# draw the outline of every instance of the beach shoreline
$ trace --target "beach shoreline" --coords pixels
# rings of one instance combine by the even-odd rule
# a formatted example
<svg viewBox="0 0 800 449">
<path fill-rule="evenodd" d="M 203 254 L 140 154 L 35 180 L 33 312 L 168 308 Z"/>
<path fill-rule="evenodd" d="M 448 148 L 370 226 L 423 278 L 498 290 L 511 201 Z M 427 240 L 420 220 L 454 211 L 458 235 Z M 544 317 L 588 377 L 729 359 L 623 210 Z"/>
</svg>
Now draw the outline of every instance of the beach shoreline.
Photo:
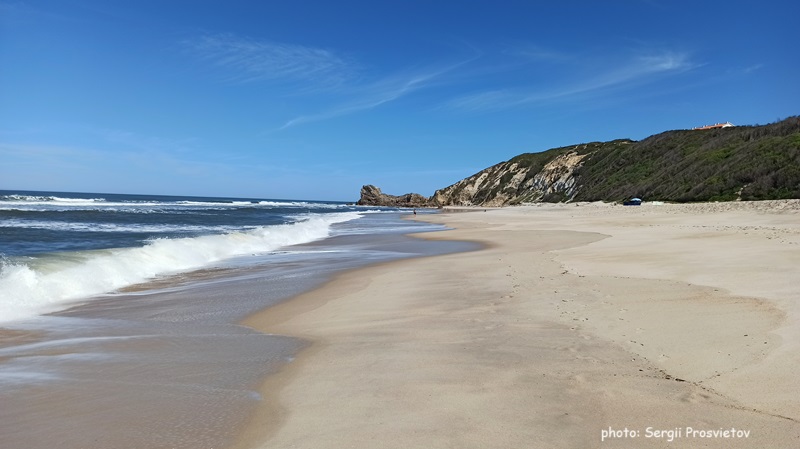
<svg viewBox="0 0 800 449">
<path fill-rule="evenodd" d="M 236 323 L 252 313 L 312 289 L 339 271 L 378 261 L 463 250 L 470 246 L 449 242 L 432 246 L 402 235 L 405 229 L 435 229 L 439 226 L 400 221 L 400 212 L 370 215 L 347 225 L 337 226 L 333 236 L 256 255 L 224 261 L 218 265 L 129 286 L 111 294 L 77 300 L 58 312 L 0 326 L 0 424 L 0 447 L 141 448 L 184 447 L 197 448 L 225 447 L 243 430 L 248 419 L 261 402 L 256 388 L 272 373 L 291 360 L 306 343 L 298 339 L 254 331 Z"/>
<path fill-rule="evenodd" d="M 594 204 L 516 207 L 473 213 L 445 213 L 417 218 L 440 223 L 454 229 L 420 235 L 423 239 L 447 239 L 480 242 L 485 247 L 479 251 L 387 262 L 342 273 L 317 289 L 250 316 L 242 323 L 259 331 L 299 337 L 312 344 L 260 388 L 265 403 L 235 447 L 689 447 L 699 442 L 687 429 L 747 429 L 748 437 L 723 438 L 712 435 L 702 442 L 712 448 L 795 445 L 800 437 L 800 414 L 792 387 L 797 345 L 797 305 L 790 299 L 799 237 L 796 202 L 648 206 L 629 208 Z M 685 271 L 684 254 L 704 253 L 704 260 Z M 749 260 L 749 282 L 730 268 Z M 671 428 L 672 442 L 659 432 Z M 618 436 L 622 428 L 639 434 Z"/>
</svg>

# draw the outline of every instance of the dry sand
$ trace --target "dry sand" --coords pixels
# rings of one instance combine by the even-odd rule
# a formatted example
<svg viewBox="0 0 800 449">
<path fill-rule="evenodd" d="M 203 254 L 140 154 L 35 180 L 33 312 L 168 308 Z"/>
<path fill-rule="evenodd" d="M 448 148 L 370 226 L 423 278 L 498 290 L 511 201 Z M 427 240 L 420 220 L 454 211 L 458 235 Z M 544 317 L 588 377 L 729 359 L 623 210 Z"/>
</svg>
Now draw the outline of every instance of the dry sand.
<svg viewBox="0 0 800 449">
<path fill-rule="evenodd" d="M 250 317 L 245 324 L 263 331 L 301 337 L 313 344 L 262 388 L 266 403 L 240 442 L 240 447 L 289 448 L 606 448 L 635 447 L 800 448 L 800 392 L 796 381 L 800 358 L 800 201 L 627 207 L 598 204 L 534 206 L 446 213 L 418 218 L 447 224 L 455 230 L 424 235 L 428 239 L 457 239 L 484 242 L 484 250 L 388 263 L 342 274 L 321 288 Z"/>
</svg>

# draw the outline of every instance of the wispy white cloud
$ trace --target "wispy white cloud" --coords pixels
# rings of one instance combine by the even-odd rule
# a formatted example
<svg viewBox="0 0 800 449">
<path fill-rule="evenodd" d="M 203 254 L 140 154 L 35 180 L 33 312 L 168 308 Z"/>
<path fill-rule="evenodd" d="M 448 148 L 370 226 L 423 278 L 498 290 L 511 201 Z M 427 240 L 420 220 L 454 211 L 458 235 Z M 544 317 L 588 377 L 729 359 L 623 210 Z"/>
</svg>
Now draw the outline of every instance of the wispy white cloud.
<svg viewBox="0 0 800 449">
<path fill-rule="evenodd" d="M 446 66 L 419 71 L 414 73 L 400 74 L 378 80 L 366 85 L 362 85 L 347 92 L 350 100 L 335 105 L 324 111 L 319 113 L 300 116 L 293 118 L 282 125 L 279 130 L 286 129 L 297 125 L 329 119 L 371 109 L 399 99 L 414 92 L 433 85 L 440 81 L 443 75 L 470 61 L 471 59 Z"/>
<path fill-rule="evenodd" d="M 762 63 L 758 63 L 745 67 L 737 67 L 729 69 L 726 73 L 733 75 L 748 75 L 762 69 L 765 65 Z"/>
<path fill-rule="evenodd" d="M 609 88 L 642 83 L 651 81 L 660 76 L 681 73 L 696 68 L 699 64 L 690 61 L 688 55 L 684 53 L 665 52 L 660 54 L 637 57 L 615 69 L 602 73 L 574 86 L 554 91 L 553 98 L 578 94 Z"/>
<path fill-rule="evenodd" d="M 183 45 L 189 49 L 199 58 L 222 70 L 227 80 L 234 82 L 275 81 L 304 83 L 310 87 L 335 86 L 354 76 L 353 63 L 329 50 L 320 48 L 239 37 L 232 34 L 203 35 L 194 39 L 183 41 Z"/>
<path fill-rule="evenodd" d="M 93 136 L 93 140 L 97 142 L 101 142 L 108 147 L 130 151 L 136 154 L 160 153 L 167 154 L 179 154 L 192 153 L 198 150 L 193 146 L 198 143 L 198 139 L 194 137 L 174 138 L 168 138 L 143 134 L 126 130 L 92 126 L 75 126 L 78 130 L 88 135 Z"/>
<path fill-rule="evenodd" d="M 491 91 L 480 92 L 459 97 L 448 102 L 447 106 L 450 108 L 467 111 L 478 111 L 505 108 L 518 104 L 519 98 L 514 96 L 510 90 L 493 90 Z"/>
<path fill-rule="evenodd" d="M 28 4 L 18 1 L 0 1 L 0 12 L 3 12 L 4 14 L 21 13 L 33 13 L 38 12 Z"/>
<path fill-rule="evenodd" d="M 634 75 L 667 71 L 681 71 L 698 66 L 688 60 L 688 55 L 684 53 L 669 52 L 665 52 L 660 54 L 640 57 L 632 65 Z"/>
<path fill-rule="evenodd" d="M 60 11 L 56 8 L 33 4 L 28 1 L 6 1 L 0 0 L 0 23 L 11 24 L 9 23 L 23 24 L 30 26 L 48 26 L 41 23 L 45 21 L 69 22 L 74 23 L 83 23 L 86 18 L 70 12 Z"/>
<path fill-rule="evenodd" d="M 567 61 L 573 59 L 573 55 L 537 44 L 531 43 L 524 43 L 522 44 L 514 45 L 507 48 L 503 51 L 503 54 L 519 58 L 527 62 L 552 62 Z"/>
<path fill-rule="evenodd" d="M 221 71 L 226 81 L 238 83 L 271 82 L 288 85 L 292 88 L 283 90 L 277 94 L 284 96 L 289 93 L 308 102 L 300 101 L 293 106 L 312 110 L 312 112 L 296 115 L 271 131 L 283 130 L 299 125 L 326 120 L 375 108 L 397 100 L 441 81 L 443 75 L 478 57 L 474 55 L 455 63 L 412 70 L 406 69 L 375 75 L 379 70 L 373 67 L 369 70 L 357 62 L 328 49 L 242 37 L 231 34 L 209 34 L 183 41 L 183 46 L 189 49 L 194 56 Z"/>
<path fill-rule="evenodd" d="M 759 64 L 752 65 L 748 67 L 746 67 L 743 71 L 748 74 L 754 72 L 763 68 L 764 64 L 759 63 Z"/>
<path fill-rule="evenodd" d="M 458 97 L 448 102 L 447 107 L 454 109 L 470 111 L 497 110 L 550 101 L 562 101 L 573 100 L 592 95 L 598 95 L 609 91 L 629 88 L 653 81 L 663 76 L 682 73 L 700 66 L 691 60 L 686 53 L 664 52 L 632 58 L 601 71 L 587 69 L 588 62 L 578 63 L 570 69 L 571 74 L 587 73 L 587 76 L 578 76 L 570 83 L 558 83 L 558 75 L 538 82 L 551 84 L 549 88 L 522 87 L 487 90 Z"/>
</svg>

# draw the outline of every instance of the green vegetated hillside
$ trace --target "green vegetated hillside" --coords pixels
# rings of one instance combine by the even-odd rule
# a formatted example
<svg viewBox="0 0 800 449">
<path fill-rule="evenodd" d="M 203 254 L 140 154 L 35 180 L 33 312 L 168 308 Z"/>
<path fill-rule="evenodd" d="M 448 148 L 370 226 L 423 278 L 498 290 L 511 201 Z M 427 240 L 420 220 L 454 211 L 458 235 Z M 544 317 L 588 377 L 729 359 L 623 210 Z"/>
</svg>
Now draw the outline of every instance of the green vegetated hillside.
<svg viewBox="0 0 800 449">
<path fill-rule="evenodd" d="M 764 126 L 747 126 L 706 130 L 669 131 L 626 146 L 601 148 L 587 159 L 577 174 L 580 178 L 580 188 L 574 200 L 620 199 L 633 195 L 649 199 L 684 201 L 746 200 L 800 198 L 800 118 L 793 117 L 777 123 Z"/>
<path fill-rule="evenodd" d="M 429 200 L 436 205 L 500 205 L 539 201 L 617 201 L 636 196 L 649 200 L 676 201 L 680 202 L 800 198 L 800 117 L 795 116 L 772 124 L 761 126 L 742 126 L 705 130 L 688 130 L 668 131 L 637 142 L 625 139 L 608 142 L 597 142 L 558 148 L 538 153 L 526 153 L 486 169 L 437 192 Z"/>
</svg>

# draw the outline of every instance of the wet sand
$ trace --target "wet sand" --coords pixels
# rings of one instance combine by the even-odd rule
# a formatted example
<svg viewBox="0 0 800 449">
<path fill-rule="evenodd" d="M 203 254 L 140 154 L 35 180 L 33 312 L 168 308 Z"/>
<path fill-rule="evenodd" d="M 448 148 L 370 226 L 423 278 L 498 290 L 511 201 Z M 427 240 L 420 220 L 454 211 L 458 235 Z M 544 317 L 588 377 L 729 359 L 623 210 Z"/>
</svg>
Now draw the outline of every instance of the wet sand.
<svg viewBox="0 0 800 449">
<path fill-rule="evenodd" d="M 236 447 L 291 448 L 471 448 L 706 447 L 717 448 L 788 447 L 800 446 L 800 396 L 796 387 L 796 366 L 800 366 L 799 307 L 800 249 L 800 201 L 626 207 L 595 204 L 521 207 L 421 217 L 456 229 L 419 236 L 431 240 L 450 239 L 482 242 L 484 250 L 386 263 L 341 274 L 320 288 L 251 316 L 243 323 L 261 331 L 302 338 L 311 345 L 260 389 L 266 400 Z"/>
<path fill-rule="evenodd" d="M 67 310 L 21 322 L 0 325 L 0 447 L 34 449 L 68 448 L 205 449 L 226 447 L 241 433 L 258 404 L 270 405 L 272 395 L 261 396 L 257 390 L 266 377 L 291 360 L 307 343 L 300 339 L 259 332 L 237 324 L 241 319 L 256 311 L 316 287 L 337 272 L 377 261 L 462 250 L 470 246 L 451 242 L 433 247 L 399 234 L 369 234 L 340 236 L 227 263 L 220 267 L 168 277 L 132 287 L 112 295 L 85 300 Z M 378 218 L 392 225 L 398 218 L 389 215 Z"/>
</svg>

